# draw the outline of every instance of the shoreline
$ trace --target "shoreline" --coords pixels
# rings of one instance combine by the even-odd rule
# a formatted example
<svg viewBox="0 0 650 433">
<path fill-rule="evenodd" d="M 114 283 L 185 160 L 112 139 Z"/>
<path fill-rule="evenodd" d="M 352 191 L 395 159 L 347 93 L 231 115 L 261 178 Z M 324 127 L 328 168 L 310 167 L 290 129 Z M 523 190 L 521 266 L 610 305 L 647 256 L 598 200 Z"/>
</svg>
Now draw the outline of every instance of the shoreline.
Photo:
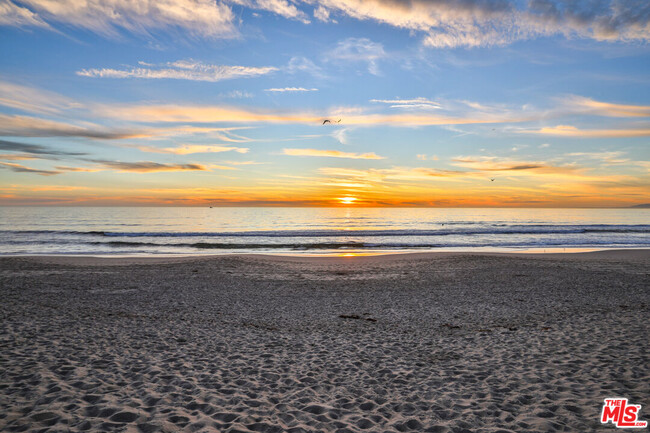
<svg viewBox="0 0 650 433">
<path fill-rule="evenodd" d="M 105 264 L 117 264 L 126 265 L 134 263 L 143 264 L 178 263 L 225 258 L 259 258 L 271 261 L 292 261 L 311 262 L 330 261 L 334 260 L 366 262 L 412 260 L 423 260 L 450 257 L 470 256 L 482 256 L 532 258 L 564 258 L 570 260 L 608 259 L 623 260 L 637 260 L 650 259 L 650 248 L 631 248 L 629 249 L 602 249 L 586 251 L 547 252 L 531 251 L 510 252 L 488 251 L 438 251 L 416 252 L 395 252 L 375 254 L 343 252 L 336 254 L 311 255 L 307 253 L 303 254 L 290 254 L 242 253 L 170 255 L 77 255 L 48 254 L 38 255 L 33 254 L 0 256 L 0 260 L 16 258 L 52 263 L 67 264 L 91 264 L 99 266 Z"/>
</svg>

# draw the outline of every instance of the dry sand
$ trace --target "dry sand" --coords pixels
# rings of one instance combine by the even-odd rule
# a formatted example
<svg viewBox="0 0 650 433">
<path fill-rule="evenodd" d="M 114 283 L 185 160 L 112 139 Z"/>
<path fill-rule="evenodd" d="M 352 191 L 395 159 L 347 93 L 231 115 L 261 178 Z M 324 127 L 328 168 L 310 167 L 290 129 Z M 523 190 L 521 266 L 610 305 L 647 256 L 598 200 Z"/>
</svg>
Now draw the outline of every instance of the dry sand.
<svg viewBox="0 0 650 433">
<path fill-rule="evenodd" d="M 306 258 L 251 256 L 170 259 L 0 258 L 0 431 L 75 431 L 376 432 L 614 431 L 614 427 L 600 425 L 599 416 L 604 397 L 620 396 L 642 406 L 641 419 L 650 419 L 650 278 L 650 250 L 580 254 L 517 255 L 493 254 L 426 254 L 352 258 Z"/>
</svg>

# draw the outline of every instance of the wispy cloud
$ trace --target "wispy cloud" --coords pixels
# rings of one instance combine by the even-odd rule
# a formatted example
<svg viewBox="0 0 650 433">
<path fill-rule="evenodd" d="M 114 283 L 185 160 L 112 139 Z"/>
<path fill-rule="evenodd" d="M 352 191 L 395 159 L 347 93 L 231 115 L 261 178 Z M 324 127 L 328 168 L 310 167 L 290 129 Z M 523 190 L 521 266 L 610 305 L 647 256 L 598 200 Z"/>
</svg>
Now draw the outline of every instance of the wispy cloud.
<svg viewBox="0 0 650 433">
<path fill-rule="evenodd" d="M 368 70 L 371 74 L 378 75 L 380 74 L 378 65 L 378 61 L 388 57 L 387 53 L 385 52 L 382 44 L 374 42 L 366 38 L 349 38 L 339 42 L 335 48 L 325 55 L 327 59 L 342 62 L 358 63 L 359 62 L 366 63 Z"/>
<path fill-rule="evenodd" d="M 0 150 L 18 152 L 41 156 L 45 155 L 60 156 L 80 156 L 87 155 L 87 153 L 81 152 L 74 152 L 58 150 L 44 146 L 38 145 L 4 140 L 0 140 Z"/>
<path fill-rule="evenodd" d="M 645 137 L 650 136 L 650 128 L 645 127 L 624 129 L 597 129 L 585 130 L 569 125 L 558 125 L 554 127 L 545 127 L 538 129 L 524 129 L 516 131 L 520 133 L 565 137 L 588 138 L 615 138 L 638 137 Z"/>
<path fill-rule="evenodd" d="M 319 14 L 329 16 L 333 13 L 343 14 L 361 20 L 372 20 L 424 34 L 423 44 L 436 48 L 466 46 L 472 47 L 479 46 L 502 45 L 520 40 L 557 34 L 569 37 L 575 36 L 610 41 L 650 41 L 650 7 L 646 1 L 632 1 L 604 0 L 596 2 L 557 2 L 549 0 L 533 0 L 525 3 L 508 0 L 492 1 L 470 0 L 442 0 L 438 1 L 416 0 L 405 2 L 389 0 L 320 0 L 320 7 L 324 9 Z"/>
<path fill-rule="evenodd" d="M 8 169 L 15 172 L 22 173 L 31 173 L 46 176 L 56 175 L 61 173 L 61 171 L 57 171 L 36 169 L 31 168 L 18 164 L 14 163 L 0 162 L 0 168 Z"/>
<path fill-rule="evenodd" d="M 307 25 L 310 21 L 305 13 L 297 8 L 294 4 L 284 0 L 228 0 L 229 2 L 245 6 L 249 8 L 268 11 L 289 19 L 299 20 Z"/>
<path fill-rule="evenodd" d="M 423 97 L 419 97 L 411 99 L 374 99 L 370 100 L 370 102 L 386 104 L 389 104 L 391 108 L 416 109 L 440 109 L 441 105 L 436 102 Z"/>
<path fill-rule="evenodd" d="M 141 145 L 135 146 L 130 146 L 145 152 L 160 153 L 183 155 L 199 153 L 217 153 L 233 151 L 243 154 L 249 152 L 248 148 L 214 145 L 204 145 L 184 144 L 175 147 L 157 148 L 159 147 Z"/>
<path fill-rule="evenodd" d="M 346 182 L 357 182 L 368 183 L 374 185 L 383 183 L 408 182 L 426 182 L 452 180 L 455 181 L 462 181 L 464 177 L 475 177 L 476 173 L 458 170 L 448 170 L 420 167 L 394 167 L 383 169 L 353 169 L 333 167 L 324 167 L 319 169 L 319 172 L 325 175 L 340 178 L 347 179 Z"/>
<path fill-rule="evenodd" d="M 0 114 L 0 136 L 43 137 L 78 137 L 102 139 L 111 139 L 132 138 L 146 136 L 147 134 L 140 132 L 112 129 L 96 125 L 80 126 L 28 116 L 10 115 Z"/>
<path fill-rule="evenodd" d="M 88 159 L 89 162 L 94 162 L 106 168 L 112 169 L 124 172 L 149 173 L 154 172 L 181 171 L 204 171 L 209 169 L 206 166 L 198 164 L 167 164 L 148 161 L 134 162 L 126 162 L 98 159 Z"/>
<path fill-rule="evenodd" d="M 429 113 L 363 114 L 363 109 L 354 108 L 348 109 L 344 107 L 333 109 L 328 113 L 296 112 L 284 112 L 277 110 L 215 106 L 152 105 L 108 105 L 97 106 L 96 110 L 100 115 L 125 120 L 136 119 L 141 122 L 196 122 L 205 123 L 210 122 L 287 123 L 321 124 L 324 118 L 333 116 L 342 119 L 341 125 L 374 125 L 378 124 L 412 126 L 473 124 L 515 122 L 522 122 L 539 119 L 539 113 L 508 111 L 489 113 L 479 112 L 461 113 L 454 115 L 435 114 Z"/>
<path fill-rule="evenodd" d="M 384 159 L 386 158 L 376 155 L 374 152 L 361 154 L 357 153 L 344 152 L 333 150 L 302 149 L 289 149 L 285 148 L 282 152 L 286 155 L 297 156 L 326 157 L 357 159 L 366 159 L 375 160 Z"/>
<path fill-rule="evenodd" d="M 493 172 L 531 172 L 547 174 L 575 173 L 581 169 L 571 164 L 565 165 L 553 165 L 543 161 L 508 160 L 492 156 L 460 156 L 452 159 L 452 165 L 468 168 L 480 171 Z"/>
<path fill-rule="evenodd" d="M 0 25 L 5 25 L 21 27 L 25 26 L 32 27 L 42 27 L 49 28 L 49 25 L 45 22 L 35 13 L 25 7 L 19 6 L 8 0 L 0 3 Z"/>
<path fill-rule="evenodd" d="M 18 26 L 45 26 L 49 23 L 60 23 L 86 29 L 110 37 L 117 36 L 121 30 L 142 34 L 167 29 L 181 28 L 191 35 L 213 38 L 234 38 L 238 33 L 233 23 L 234 15 L 229 7 L 223 3 L 210 0 L 133 0 L 129 1 L 115 0 L 91 0 L 80 2 L 73 0 L 22 0 L 15 2 L 4 0 L 0 5 L 0 24 L 8 24 Z"/>
<path fill-rule="evenodd" d="M 262 162 L 252 161 L 233 161 L 229 160 L 227 161 L 223 161 L 223 163 L 231 165 L 261 165 L 266 164 Z"/>
<path fill-rule="evenodd" d="M 80 167 L 60 166 L 56 166 L 55 168 L 62 171 L 67 172 L 94 172 L 101 171 L 98 169 L 88 168 L 84 167 Z"/>
<path fill-rule="evenodd" d="M 250 92 L 238 90 L 235 90 L 224 93 L 222 93 L 218 96 L 225 98 L 238 99 L 253 98 L 254 94 Z"/>
<path fill-rule="evenodd" d="M 621 158 L 626 153 L 619 151 L 603 151 L 601 152 L 574 152 L 566 154 L 565 156 L 573 158 L 588 159 L 596 160 L 601 162 L 607 165 L 613 165 L 626 164 L 630 163 L 630 160 L 626 158 Z"/>
<path fill-rule="evenodd" d="M 193 36 L 212 38 L 230 38 L 238 36 L 235 15 L 228 4 L 242 5 L 253 10 L 265 10 L 288 19 L 309 23 L 308 15 L 301 7 L 314 8 L 313 15 L 322 22 L 336 22 L 335 16 L 341 15 L 360 20 L 369 20 L 409 30 L 414 34 L 423 36 L 422 42 L 426 46 L 437 48 L 503 45 L 516 41 L 554 35 L 594 39 L 600 41 L 650 41 L 650 7 L 645 0 L 556 1 L 552 0 L 531 0 L 526 2 L 514 0 L 414 0 L 406 1 L 384 0 L 228 0 L 221 2 L 210 0 L 131 0 L 90 0 L 80 3 L 73 0 L 4 0 L 0 5 L 0 25 L 43 27 L 56 23 L 79 27 L 107 36 L 114 37 L 124 31 L 143 34 L 166 30 L 181 29 Z M 371 73 L 377 73 L 376 64 L 370 64 Z"/>
<path fill-rule="evenodd" d="M 215 82 L 228 79 L 241 78 L 247 78 L 265 75 L 278 70 L 278 68 L 272 67 L 256 67 L 221 65 L 208 64 L 189 60 L 182 60 L 159 65 L 141 64 L 140 67 L 125 69 L 112 69 L 108 68 L 96 69 L 84 69 L 76 72 L 77 75 L 88 77 L 103 78 L 115 78 L 119 79 L 130 78 L 153 79 L 177 79 L 199 81 Z"/>
<path fill-rule="evenodd" d="M 589 98 L 574 95 L 565 99 L 564 103 L 571 111 L 584 112 L 590 114 L 611 117 L 650 117 L 650 106 L 646 105 L 637 105 L 621 104 L 599 101 Z"/>
<path fill-rule="evenodd" d="M 82 105 L 71 99 L 53 92 L 26 86 L 15 83 L 4 81 L 0 81 L 0 105 L 34 113 L 58 113 L 67 109 L 78 108 Z"/>
<path fill-rule="evenodd" d="M 316 65 L 313 61 L 305 57 L 301 56 L 293 56 L 289 61 L 286 67 L 284 68 L 286 72 L 290 74 L 305 73 L 310 75 L 316 78 L 321 79 L 327 78 L 327 75 L 320 66 Z"/>
<path fill-rule="evenodd" d="M 273 88 L 265 89 L 265 91 L 270 92 L 303 92 L 318 91 L 318 89 L 316 88 L 291 87 L 290 87 L 287 87 L 283 88 Z"/>
<path fill-rule="evenodd" d="M 320 21 L 324 22 L 328 22 L 332 21 L 330 17 L 330 11 L 324 7 L 323 6 L 319 6 L 314 9 L 313 13 L 314 17 Z"/>
<path fill-rule="evenodd" d="M 31 154 L 0 154 L 0 160 L 4 160 L 8 161 L 15 160 L 26 160 L 41 159 L 45 159 L 41 156 L 39 156 Z"/>
</svg>

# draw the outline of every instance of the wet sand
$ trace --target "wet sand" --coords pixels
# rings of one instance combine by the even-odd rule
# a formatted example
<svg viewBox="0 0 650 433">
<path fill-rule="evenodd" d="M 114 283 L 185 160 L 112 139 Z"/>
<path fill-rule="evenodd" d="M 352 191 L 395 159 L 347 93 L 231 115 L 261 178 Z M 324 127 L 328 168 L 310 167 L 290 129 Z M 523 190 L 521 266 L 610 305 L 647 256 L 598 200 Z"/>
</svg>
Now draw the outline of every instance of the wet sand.
<svg viewBox="0 0 650 433">
<path fill-rule="evenodd" d="M 615 431 L 598 420 L 605 397 L 624 397 L 641 406 L 641 419 L 650 419 L 650 250 L 565 254 L 486 254 L 438 253 L 342 258 L 243 256 L 163 258 L 0 257 L 0 431 L 4 431 L 253 432 L 380 432 Z"/>
</svg>

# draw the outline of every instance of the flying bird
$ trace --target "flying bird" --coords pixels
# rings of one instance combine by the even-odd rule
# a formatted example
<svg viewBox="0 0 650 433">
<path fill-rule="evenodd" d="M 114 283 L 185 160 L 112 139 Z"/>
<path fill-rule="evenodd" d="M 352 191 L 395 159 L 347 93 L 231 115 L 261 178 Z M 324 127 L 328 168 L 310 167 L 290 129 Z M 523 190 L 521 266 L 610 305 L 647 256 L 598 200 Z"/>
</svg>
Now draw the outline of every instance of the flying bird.
<svg viewBox="0 0 650 433">
<path fill-rule="evenodd" d="M 330 123 L 331 125 L 331 121 L 329 119 L 325 119 L 322 124 L 323 125 L 327 124 L 325 123 Z"/>
<path fill-rule="evenodd" d="M 495 181 L 495 178 L 490 178 L 491 183 L 492 182 Z"/>
</svg>

